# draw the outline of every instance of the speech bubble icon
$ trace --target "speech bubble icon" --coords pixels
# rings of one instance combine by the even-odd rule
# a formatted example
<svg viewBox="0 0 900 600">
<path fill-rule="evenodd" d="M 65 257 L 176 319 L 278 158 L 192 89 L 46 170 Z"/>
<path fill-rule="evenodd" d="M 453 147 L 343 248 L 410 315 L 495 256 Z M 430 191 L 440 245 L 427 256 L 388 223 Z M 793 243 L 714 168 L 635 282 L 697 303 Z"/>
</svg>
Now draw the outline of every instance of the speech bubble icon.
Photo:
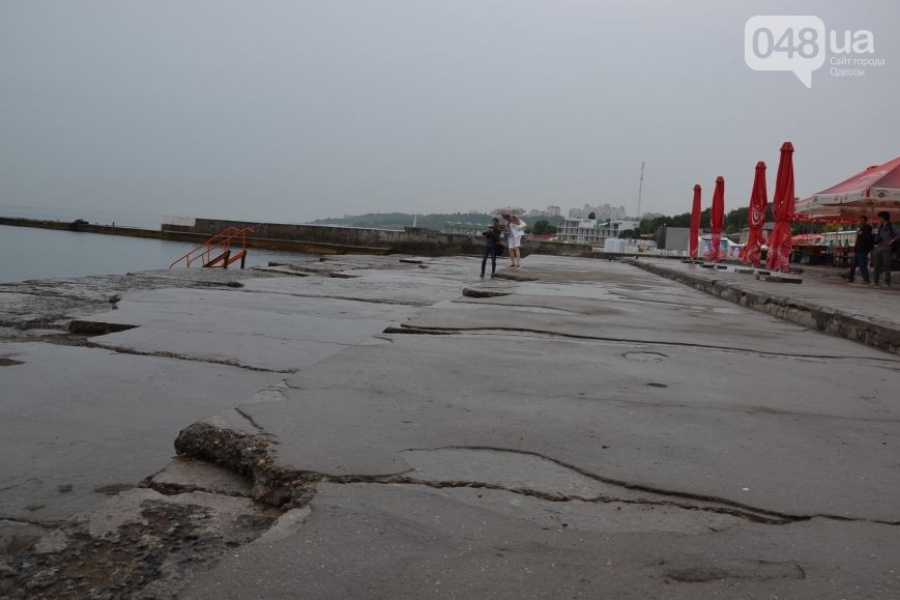
<svg viewBox="0 0 900 600">
<path fill-rule="evenodd" d="M 817 16 L 779 15 L 766 15 L 750 17 L 745 26 L 744 53 L 746 64 L 752 69 L 758 71 L 792 71 L 808 89 L 812 87 L 812 72 L 824 65 L 826 56 L 826 32 L 824 22 Z"/>
</svg>

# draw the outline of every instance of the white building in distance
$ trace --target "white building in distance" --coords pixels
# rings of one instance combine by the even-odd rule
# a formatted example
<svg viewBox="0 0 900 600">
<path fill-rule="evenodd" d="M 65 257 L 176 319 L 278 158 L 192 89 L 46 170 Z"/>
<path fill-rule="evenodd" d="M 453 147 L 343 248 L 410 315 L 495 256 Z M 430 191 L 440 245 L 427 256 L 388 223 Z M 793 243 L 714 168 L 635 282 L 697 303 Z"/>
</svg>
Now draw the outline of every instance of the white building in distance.
<svg viewBox="0 0 900 600">
<path fill-rule="evenodd" d="M 566 219 L 557 232 L 557 241 L 567 243 L 585 244 L 593 246 L 603 246 L 607 238 L 618 238 L 624 232 L 638 226 L 637 221 L 615 220 L 579 219 Z"/>
</svg>

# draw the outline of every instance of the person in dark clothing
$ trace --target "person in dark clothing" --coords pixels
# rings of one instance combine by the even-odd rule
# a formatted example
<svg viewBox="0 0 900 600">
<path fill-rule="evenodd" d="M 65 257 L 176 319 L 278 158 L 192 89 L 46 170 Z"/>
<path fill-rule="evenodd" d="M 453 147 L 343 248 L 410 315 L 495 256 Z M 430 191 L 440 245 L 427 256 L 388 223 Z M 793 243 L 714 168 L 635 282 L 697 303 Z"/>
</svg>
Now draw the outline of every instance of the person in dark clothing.
<svg viewBox="0 0 900 600">
<path fill-rule="evenodd" d="M 848 283 L 854 283 L 854 277 L 857 267 L 859 268 L 865 285 L 871 285 L 869 276 L 868 261 L 869 256 L 874 246 L 874 238 L 871 225 L 868 224 L 868 219 L 864 216 L 860 216 L 858 223 L 859 227 L 854 248 L 854 254 L 848 276 Z"/>
<path fill-rule="evenodd" d="M 491 276 L 493 279 L 496 269 L 496 260 L 502 233 L 498 218 L 493 218 L 490 226 L 481 233 L 485 238 L 485 244 L 483 254 L 480 277 L 484 278 L 485 274 L 487 259 L 490 254 L 492 262 L 492 269 Z"/>
<path fill-rule="evenodd" d="M 874 267 L 874 285 L 879 286 L 882 273 L 884 274 L 884 280 L 883 287 L 891 287 L 891 272 L 893 248 L 896 243 L 900 240 L 900 233 L 890 220 L 890 213 L 886 211 L 878 212 L 879 222 L 877 235 L 875 238 L 875 244 L 873 265 Z"/>
</svg>

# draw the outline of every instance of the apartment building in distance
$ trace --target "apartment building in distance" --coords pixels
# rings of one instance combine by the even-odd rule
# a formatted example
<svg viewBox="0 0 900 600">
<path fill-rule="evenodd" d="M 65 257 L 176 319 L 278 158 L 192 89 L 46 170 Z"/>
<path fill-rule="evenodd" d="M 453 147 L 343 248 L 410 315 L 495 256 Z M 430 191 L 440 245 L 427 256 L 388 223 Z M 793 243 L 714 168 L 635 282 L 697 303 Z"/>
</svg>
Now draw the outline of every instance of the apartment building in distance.
<svg viewBox="0 0 900 600">
<path fill-rule="evenodd" d="M 577 219 L 566 219 L 557 232 L 557 242 L 584 244 L 603 247 L 607 238 L 618 238 L 621 234 L 638 226 L 638 222 L 629 220 L 613 220 Z"/>
</svg>

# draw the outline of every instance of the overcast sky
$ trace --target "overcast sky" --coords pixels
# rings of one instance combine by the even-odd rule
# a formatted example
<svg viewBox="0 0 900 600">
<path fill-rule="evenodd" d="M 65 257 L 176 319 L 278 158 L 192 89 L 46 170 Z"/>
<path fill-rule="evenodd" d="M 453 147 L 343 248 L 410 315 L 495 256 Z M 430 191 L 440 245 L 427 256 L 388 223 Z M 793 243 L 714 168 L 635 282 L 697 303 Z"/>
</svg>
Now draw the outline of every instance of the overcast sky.
<svg viewBox="0 0 900 600">
<path fill-rule="evenodd" d="M 641 210 L 671 214 L 689 211 L 693 184 L 700 183 L 708 206 L 716 176 L 726 177 L 726 209 L 747 205 L 756 161 L 767 161 L 771 194 L 782 141 L 794 142 L 797 194 L 805 197 L 866 167 L 900 155 L 900 33 L 900 3 L 889 0 L 841 2 L 477 0 L 111 1 L 0 0 L 0 204 L 114 210 L 152 214 L 294 222 L 369 212 L 450 212 L 489 209 L 512 202 L 528 209 L 610 202 L 636 213 L 641 160 L 647 162 Z M 829 62 L 813 73 L 809 90 L 792 72 L 754 72 L 744 62 L 744 27 L 750 16 L 818 15 L 829 30 L 871 30 L 876 53 L 858 56 L 884 59 L 885 65 L 866 67 L 864 76 L 838 78 L 829 74 Z"/>
</svg>

